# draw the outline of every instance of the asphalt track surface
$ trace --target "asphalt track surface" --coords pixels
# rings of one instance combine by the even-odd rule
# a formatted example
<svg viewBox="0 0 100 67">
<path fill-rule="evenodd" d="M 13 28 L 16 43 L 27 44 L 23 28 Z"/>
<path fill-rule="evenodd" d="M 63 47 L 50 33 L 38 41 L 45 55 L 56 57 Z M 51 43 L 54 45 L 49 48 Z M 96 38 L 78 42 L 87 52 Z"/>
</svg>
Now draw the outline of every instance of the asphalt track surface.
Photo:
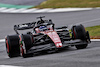
<svg viewBox="0 0 100 67">
<path fill-rule="evenodd" d="M 10 65 L 14 66 L 29 67 L 99 67 L 100 65 L 100 42 L 93 42 L 85 49 L 78 50 L 74 47 L 67 48 L 64 50 L 62 50 L 57 53 L 48 54 L 46 53 L 37 55 L 33 57 L 27 58 L 18 57 L 14 58 L 8 58 L 7 53 L 6 55 L 5 44 L 3 43 L 4 42 L 0 43 L 0 65 Z M 6 36 L 4 35 L 11 34 L 15 34 L 13 30 L 13 25 L 17 24 L 30 22 L 35 21 L 37 20 L 35 18 L 39 16 L 44 16 L 45 14 L 46 18 L 46 19 L 50 19 L 49 18 L 53 20 L 53 21 L 56 25 L 56 27 L 61 26 L 68 25 L 69 27 L 75 24 L 79 24 L 81 23 L 86 27 L 98 25 L 100 25 L 100 10 L 92 10 L 90 11 L 84 11 L 72 12 L 56 13 L 51 13 L 29 14 L 7 14 L 3 13 L 5 14 L 0 13 L 0 39 L 4 38 Z"/>
<path fill-rule="evenodd" d="M 72 25 L 78 24 L 82 24 L 86 27 L 98 25 L 100 25 L 100 10 L 98 9 L 96 10 L 95 8 L 94 10 L 82 11 L 71 12 L 57 13 L 41 13 L 35 14 L 37 13 L 29 14 L 19 14 L 21 13 L 17 14 L 12 14 L 4 13 L 0 13 L 0 39 L 4 39 L 6 35 L 11 34 L 15 34 L 14 29 L 13 31 L 13 26 L 17 24 L 27 23 L 30 22 L 37 21 L 36 17 L 42 16 L 46 16 L 45 20 L 46 19 L 52 19 L 52 20 L 55 24 L 56 27 L 64 26 L 68 25 L 70 29 Z"/>
<path fill-rule="evenodd" d="M 35 6 L 40 4 L 42 2 L 47 0 L 0 0 L 0 3 L 8 4 L 19 5 L 31 5 Z"/>
</svg>

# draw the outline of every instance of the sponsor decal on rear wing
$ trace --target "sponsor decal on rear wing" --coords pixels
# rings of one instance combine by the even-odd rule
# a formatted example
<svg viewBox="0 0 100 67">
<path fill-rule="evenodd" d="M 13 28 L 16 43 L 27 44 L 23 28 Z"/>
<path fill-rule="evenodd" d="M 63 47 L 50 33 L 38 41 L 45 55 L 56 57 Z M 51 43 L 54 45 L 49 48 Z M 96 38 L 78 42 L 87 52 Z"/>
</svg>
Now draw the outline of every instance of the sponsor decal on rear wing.
<svg viewBox="0 0 100 67">
<path fill-rule="evenodd" d="M 14 25 L 14 29 L 17 34 L 19 34 L 17 30 L 23 30 L 30 29 L 34 28 L 36 22 L 31 22 L 33 23 L 27 23 L 16 25 Z"/>
<path fill-rule="evenodd" d="M 14 25 L 14 30 L 21 30 L 30 29 L 34 27 L 36 22 L 31 22 L 33 23 L 27 23 L 16 25 Z"/>
</svg>

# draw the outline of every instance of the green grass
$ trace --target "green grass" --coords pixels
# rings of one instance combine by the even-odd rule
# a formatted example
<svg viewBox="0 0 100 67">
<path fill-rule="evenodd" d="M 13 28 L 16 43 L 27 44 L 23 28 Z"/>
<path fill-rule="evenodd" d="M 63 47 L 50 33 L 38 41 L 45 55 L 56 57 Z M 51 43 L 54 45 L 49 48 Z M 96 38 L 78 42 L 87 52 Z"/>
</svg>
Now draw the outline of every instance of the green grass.
<svg viewBox="0 0 100 67">
<path fill-rule="evenodd" d="M 35 7 L 38 8 L 64 8 L 71 7 L 72 8 L 77 7 L 81 8 L 88 7 L 100 7 L 100 0 L 48 0 L 44 2 L 37 6 Z"/>
<path fill-rule="evenodd" d="M 89 31 L 91 39 L 92 38 L 100 38 L 100 25 L 97 26 L 89 27 L 86 28 L 87 31 Z"/>
</svg>

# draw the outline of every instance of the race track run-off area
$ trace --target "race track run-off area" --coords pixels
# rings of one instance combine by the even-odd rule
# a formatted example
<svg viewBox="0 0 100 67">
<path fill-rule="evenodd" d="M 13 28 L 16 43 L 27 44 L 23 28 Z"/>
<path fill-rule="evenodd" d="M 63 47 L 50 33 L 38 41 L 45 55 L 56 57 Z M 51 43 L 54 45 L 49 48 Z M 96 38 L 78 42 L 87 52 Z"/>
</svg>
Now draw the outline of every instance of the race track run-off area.
<svg viewBox="0 0 100 67">
<path fill-rule="evenodd" d="M 77 24 L 82 24 L 86 27 L 94 26 L 96 25 L 100 25 L 100 9 L 92 9 L 94 10 L 80 11 L 67 12 L 53 13 L 21 13 L 23 14 L 19 13 L 13 13 L 15 14 L 10 13 L 0 13 L 0 67 L 99 67 L 100 65 L 100 40 L 98 39 L 94 40 L 93 38 L 92 41 L 88 46 L 86 49 L 77 50 L 75 47 L 70 47 L 65 49 L 58 52 L 52 53 L 48 54 L 50 53 L 41 53 L 35 56 L 27 58 L 18 57 L 14 58 L 10 58 L 8 57 L 6 52 L 5 41 L 4 39 L 6 35 L 10 35 L 15 34 L 14 29 L 13 31 L 13 26 L 16 24 L 20 24 L 30 22 L 36 21 L 37 20 L 36 17 L 41 16 L 46 16 L 45 20 L 46 19 L 52 19 L 52 20 L 55 24 L 56 27 L 67 25 L 68 25 L 69 29 L 72 25 Z"/>
</svg>

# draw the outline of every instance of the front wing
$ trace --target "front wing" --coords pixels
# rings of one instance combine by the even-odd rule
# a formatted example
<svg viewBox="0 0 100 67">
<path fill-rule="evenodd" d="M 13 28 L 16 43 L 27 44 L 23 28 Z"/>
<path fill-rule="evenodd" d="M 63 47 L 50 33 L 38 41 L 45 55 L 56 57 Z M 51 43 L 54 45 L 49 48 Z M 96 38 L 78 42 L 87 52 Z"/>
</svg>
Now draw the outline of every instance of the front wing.
<svg viewBox="0 0 100 67">
<path fill-rule="evenodd" d="M 88 44 L 88 42 L 83 40 L 77 39 L 76 40 L 64 41 L 62 47 L 57 48 L 54 44 L 55 43 L 44 44 L 46 45 L 42 44 L 44 45 L 34 46 L 33 47 L 29 49 L 27 53 L 33 53 L 42 51 L 46 50 L 50 50 L 63 48 L 65 47 L 78 45 Z"/>
</svg>

